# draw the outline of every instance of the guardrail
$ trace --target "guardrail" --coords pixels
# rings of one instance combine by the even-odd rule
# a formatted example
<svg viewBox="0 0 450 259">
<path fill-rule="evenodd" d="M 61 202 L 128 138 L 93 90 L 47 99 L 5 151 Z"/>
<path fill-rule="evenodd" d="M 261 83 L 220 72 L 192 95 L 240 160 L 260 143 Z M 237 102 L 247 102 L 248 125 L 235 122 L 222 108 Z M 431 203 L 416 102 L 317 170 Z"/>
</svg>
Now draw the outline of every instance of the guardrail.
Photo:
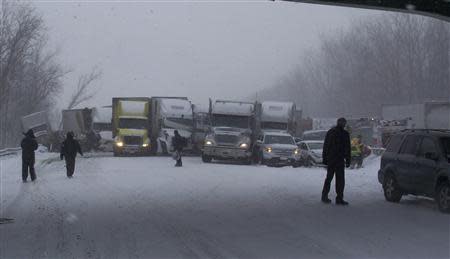
<svg viewBox="0 0 450 259">
<path fill-rule="evenodd" d="M 0 156 L 4 156 L 8 155 L 15 154 L 20 151 L 21 151 L 21 148 L 6 148 L 8 149 L 4 149 L 0 150 Z"/>
</svg>

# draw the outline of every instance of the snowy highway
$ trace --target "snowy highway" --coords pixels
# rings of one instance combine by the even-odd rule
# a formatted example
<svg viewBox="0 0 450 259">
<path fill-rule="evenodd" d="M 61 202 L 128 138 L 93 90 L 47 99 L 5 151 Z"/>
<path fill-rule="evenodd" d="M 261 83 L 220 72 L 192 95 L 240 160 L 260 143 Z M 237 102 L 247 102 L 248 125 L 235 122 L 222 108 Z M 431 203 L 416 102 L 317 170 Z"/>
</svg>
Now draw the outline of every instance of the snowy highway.
<svg viewBox="0 0 450 259">
<path fill-rule="evenodd" d="M 0 225 L 0 258 L 371 258 L 450 258 L 450 217 L 439 212 L 432 200 L 418 197 L 405 197 L 399 205 L 385 202 L 377 176 L 379 158 L 371 157 L 363 170 L 347 170 L 345 197 L 350 203 L 348 208 L 320 203 L 320 194 L 326 170 L 319 168 L 275 168 L 213 163 L 204 165 L 198 157 L 185 158 L 183 168 L 173 168 L 174 161 L 166 157 L 113 157 L 107 154 L 99 156 L 89 155 L 78 159 L 74 179 L 67 179 L 64 165 L 57 154 L 38 153 L 36 167 L 38 178 L 36 182 L 22 183 L 20 175 L 20 156 L 1 157 L 1 217 L 14 218 L 14 223 Z M 330 196 L 334 200 L 334 187 Z"/>
</svg>

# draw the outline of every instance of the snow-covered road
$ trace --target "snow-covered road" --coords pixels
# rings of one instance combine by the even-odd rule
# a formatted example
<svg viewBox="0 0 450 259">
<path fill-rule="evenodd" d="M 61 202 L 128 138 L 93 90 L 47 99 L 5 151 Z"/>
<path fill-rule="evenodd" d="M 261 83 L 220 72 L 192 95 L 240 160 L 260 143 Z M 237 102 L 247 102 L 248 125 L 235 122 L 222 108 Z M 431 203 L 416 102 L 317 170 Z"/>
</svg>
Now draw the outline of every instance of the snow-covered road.
<svg viewBox="0 0 450 259">
<path fill-rule="evenodd" d="M 450 258 L 450 217 L 437 211 L 432 200 L 408 196 L 399 204 L 386 203 L 377 180 L 378 158 L 372 158 L 363 170 L 346 171 L 346 198 L 351 204 L 347 207 L 321 204 L 320 194 L 325 174 L 325 169 L 281 168 L 220 164 L 203 164 L 199 158 L 184 158 L 184 168 L 174 168 L 171 158 L 153 157 L 118 158 L 107 156 L 79 158 L 74 179 L 66 179 L 63 165 L 56 154 L 39 153 L 37 165 L 38 182 L 22 184 L 20 177 L 20 157 L 1 157 L 1 217 L 15 218 L 15 223 L 0 225 L 0 258 L 351 258 Z"/>
</svg>

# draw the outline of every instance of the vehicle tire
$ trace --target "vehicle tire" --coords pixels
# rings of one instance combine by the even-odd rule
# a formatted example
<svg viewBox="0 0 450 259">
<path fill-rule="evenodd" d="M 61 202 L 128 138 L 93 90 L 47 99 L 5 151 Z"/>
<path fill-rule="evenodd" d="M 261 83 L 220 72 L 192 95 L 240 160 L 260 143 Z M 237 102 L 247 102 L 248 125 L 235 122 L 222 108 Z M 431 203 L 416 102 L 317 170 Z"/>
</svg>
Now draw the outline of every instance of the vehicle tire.
<svg viewBox="0 0 450 259">
<path fill-rule="evenodd" d="M 212 157 L 204 154 L 202 154 L 202 161 L 205 163 L 210 163 L 212 161 Z"/>
<path fill-rule="evenodd" d="M 307 158 L 305 163 L 306 167 L 313 167 L 314 165 L 314 164 L 311 158 L 309 157 Z"/>
<path fill-rule="evenodd" d="M 450 213 L 450 184 L 447 182 L 443 182 L 445 183 L 441 183 L 437 189 L 436 196 L 436 198 L 435 199 L 437 204 L 440 211 L 444 213 Z"/>
<path fill-rule="evenodd" d="M 394 174 L 387 174 L 385 177 L 383 184 L 383 188 L 385 199 L 390 202 L 398 203 L 401 199 L 403 194 L 398 185 L 393 175 Z"/>
</svg>

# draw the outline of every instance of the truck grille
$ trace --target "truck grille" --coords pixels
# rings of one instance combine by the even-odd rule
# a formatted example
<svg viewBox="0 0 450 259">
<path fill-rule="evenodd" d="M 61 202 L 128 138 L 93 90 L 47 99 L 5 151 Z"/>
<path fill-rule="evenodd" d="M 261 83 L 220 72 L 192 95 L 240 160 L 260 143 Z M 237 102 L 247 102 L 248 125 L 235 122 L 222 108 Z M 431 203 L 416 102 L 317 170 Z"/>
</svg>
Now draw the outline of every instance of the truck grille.
<svg viewBox="0 0 450 259">
<path fill-rule="evenodd" d="M 237 142 L 238 138 L 237 136 L 231 135 L 226 135 L 222 134 L 224 135 L 216 135 L 215 138 L 217 143 L 220 144 L 235 144 Z"/>
<path fill-rule="evenodd" d="M 141 145 L 142 143 L 142 137 L 138 136 L 124 136 L 123 139 L 124 139 L 124 143 L 127 145 Z"/>
<path fill-rule="evenodd" d="M 282 149 L 275 149 L 274 148 L 273 153 L 279 156 L 288 157 L 292 155 L 293 153 L 293 151 L 292 150 Z"/>
</svg>

